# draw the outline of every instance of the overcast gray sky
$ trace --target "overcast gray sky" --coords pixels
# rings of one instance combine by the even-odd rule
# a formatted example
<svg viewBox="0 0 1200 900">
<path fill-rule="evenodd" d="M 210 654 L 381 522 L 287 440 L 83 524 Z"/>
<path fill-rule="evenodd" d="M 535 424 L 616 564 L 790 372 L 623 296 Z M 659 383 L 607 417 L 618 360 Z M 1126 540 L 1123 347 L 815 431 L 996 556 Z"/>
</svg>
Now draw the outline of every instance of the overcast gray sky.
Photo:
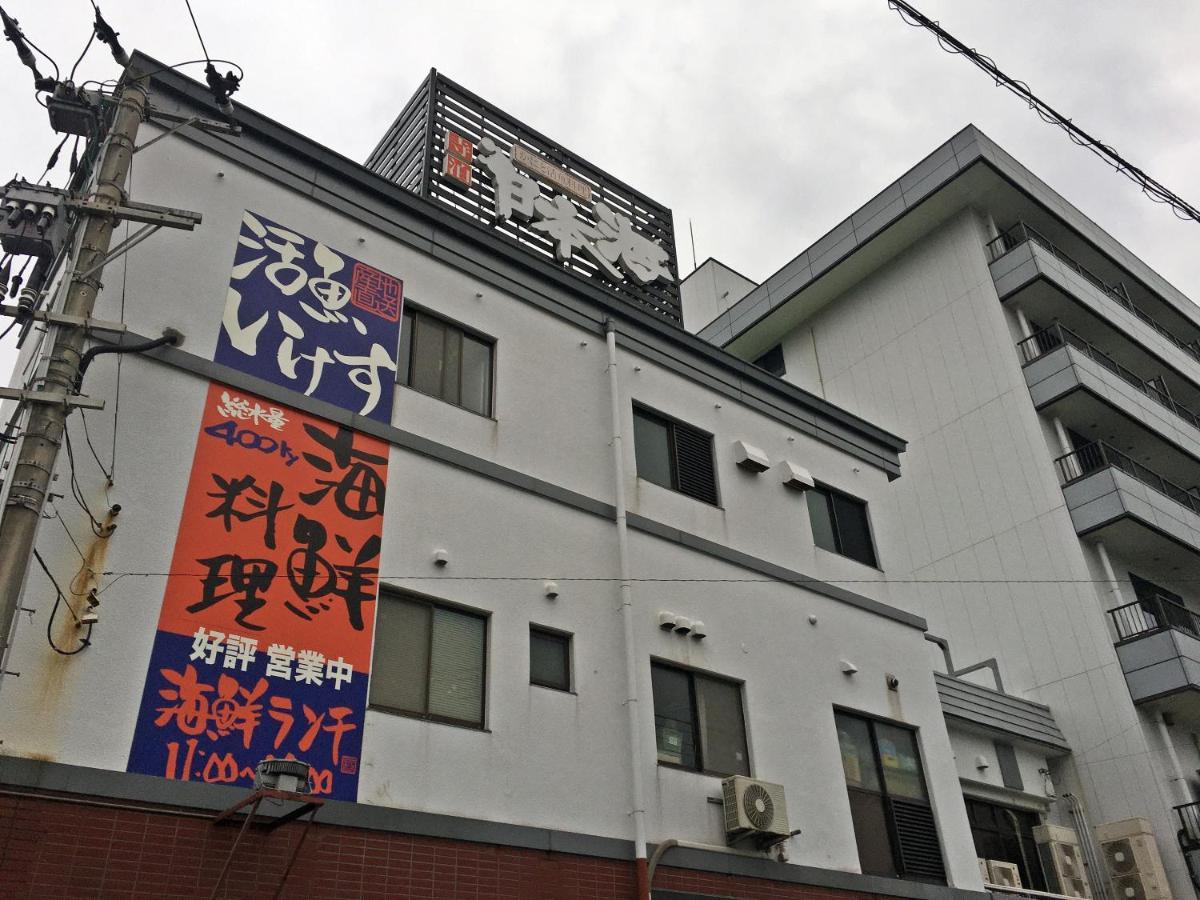
<svg viewBox="0 0 1200 900">
<path fill-rule="evenodd" d="M 945 54 L 928 33 L 906 26 L 884 0 L 795 0 L 791 2 L 610 0 L 604 3 L 330 2 L 192 0 L 210 55 L 239 61 L 247 73 L 237 100 L 353 159 L 362 161 L 432 66 L 674 210 L 683 275 L 691 269 L 686 223 L 693 220 L 698 259 L 712 255 L 757 281 L 765 278 L 965 124 L 974 123 L 1191 297 L 1200 300 L 1200 224 L 1181 221 L 1034 114 L 963 59 Z M 1193 204 L 1200 204 L 1199 5 L 1195 0 L 915 0 L 914 5 L 1032 87 L 1039 95 Z M 0 47 L 0 175 L 38 176 L 57 141 L 10 44 Z M 171 64 L 201 56 L 183 0 L 101 0 L 101 8 L 125 44 Z M 2 0 L 4 7 L 67 73 L 91 31 L 89 0 Z M 105 48 L 94 44 L 75 79 L 115 77 L 116 68 Z M 0 382 L 6 383 L 14 355 L 10 337 L 0 348 Z M 202 79 L 202 66 L 184 70 Z M 56 182 L 66 177 L 65 155 Z"/>
</svg>

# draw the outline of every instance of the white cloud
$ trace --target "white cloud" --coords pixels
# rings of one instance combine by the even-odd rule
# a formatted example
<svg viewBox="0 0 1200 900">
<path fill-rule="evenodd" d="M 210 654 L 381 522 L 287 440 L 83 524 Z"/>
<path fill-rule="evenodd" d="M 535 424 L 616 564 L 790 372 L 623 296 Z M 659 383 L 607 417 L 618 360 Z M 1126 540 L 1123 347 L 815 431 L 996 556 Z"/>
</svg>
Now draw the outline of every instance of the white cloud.
<svg viewBox="0 0 1200 900">
<path fill-rule="evenodd" d="M 676 211 L 680 260 L 691 260 L 686 223 L 694 220 L 699 259 L 712 254 L 757 280 L 766 276 L 969 121 L 974 123 L 1190 296 L 1200 297 L 1200 225 L 1178 221 L 962 60 L 942 52 L 930 35 L 906 26 L 883 0 L 826 0 L 822 2 L 656 2 L 617 0 L 604 4 L 508 4 L 243 2 L 192 2 L 211 54 L 239 61 L 247 70 L 240 101 L 354 159 L 364 159 L 431 65 Z M 1200 204 L 1200 125 L 1191 113 L 1200 75 L 1192 37 L 1200 28 L 1200 7 L 1185 0 L 1155 3 L 1152 11 L 1113 0 L 1063 0 L 1057 3 L 920 0 L 918 6 L 1185 198 Z M 33 97 L 31 82 L 7 43 L 0 47 L 0 159 L 6 172 L 37 176 L 56 141 Z M 169 63 L 200 56 L 184 5 L 108 0 L 101 7 L 125 43 Z M 6 0 L 32 38 L 67 67 L 81 49 L 91 23 L 88 2 Z M 116 67 L 97 44 L 81 66 L 81 77 L 110 78 Z M 11 345 L 0 346 L 0 374 L 11 366 Z"/>
</svg>

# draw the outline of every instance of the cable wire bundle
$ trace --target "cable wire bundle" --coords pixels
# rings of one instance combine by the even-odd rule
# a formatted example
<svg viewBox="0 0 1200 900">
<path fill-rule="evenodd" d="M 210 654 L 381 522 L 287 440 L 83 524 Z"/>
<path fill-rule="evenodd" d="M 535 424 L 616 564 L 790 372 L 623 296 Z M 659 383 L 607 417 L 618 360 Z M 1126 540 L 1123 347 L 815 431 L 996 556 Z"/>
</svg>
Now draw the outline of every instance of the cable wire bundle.
<svg viewBox="0 0 1200 900">
<path fill-rule="evenodd" d="M 928 30 L 935 35 L 942 49 L 951 54 L 963 56 L 994 79 L 997 86 L 1002 86 L 1026 102 L 1042 120 L 1063 130 L 1073 142 L 1091 152 L 1137 185 L 1145 195 L 1155 202 L 1168 205 L 1179 219 L 1200 222 L 1200 210 L 1179 196 L 1123 157 L 1112 147 L 1095 138 L 1036 96 L 1027 84 L 1004 73 L 991 58 L 967 46 L 943 29 L 940 24 L 928 18 L 904 0 L 889 0 L 889 8 L 896 10 L 907 24 Z"/>
</svg>

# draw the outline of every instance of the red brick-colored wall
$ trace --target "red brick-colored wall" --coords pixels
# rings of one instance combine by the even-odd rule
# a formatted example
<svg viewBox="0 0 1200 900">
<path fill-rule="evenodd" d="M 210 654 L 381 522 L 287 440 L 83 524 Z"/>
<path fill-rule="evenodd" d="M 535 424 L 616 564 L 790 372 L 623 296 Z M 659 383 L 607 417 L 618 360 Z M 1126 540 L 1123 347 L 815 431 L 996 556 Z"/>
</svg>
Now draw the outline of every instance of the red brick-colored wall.
<svg viewBox="0 0 1200 900">
<path fill-rule="evenodd" d="M 120 809 L 99 799 L 71 803 L 58 799 L 0 794 L 0 899 L 120 897 L 189 898 L 210 896 L 238 832 L 237 826 L 213 826 L 211 816 L 190 816 L 169 811 Z M 281 896 L 313 898 L 452 898 L 456 900 L 625 900 L 634 896 L 632 863 L 628 862 L 321 824 L 317 815 Z M 304 827 L 296 822 L 269 832 L 251 827 L 238 848 L 220 896 L 232 898 L 272 898 Z M 654 887 L 759 900 L 866 900 L 870 895 L 663 867 L 656 874 Z"/>
</svg>

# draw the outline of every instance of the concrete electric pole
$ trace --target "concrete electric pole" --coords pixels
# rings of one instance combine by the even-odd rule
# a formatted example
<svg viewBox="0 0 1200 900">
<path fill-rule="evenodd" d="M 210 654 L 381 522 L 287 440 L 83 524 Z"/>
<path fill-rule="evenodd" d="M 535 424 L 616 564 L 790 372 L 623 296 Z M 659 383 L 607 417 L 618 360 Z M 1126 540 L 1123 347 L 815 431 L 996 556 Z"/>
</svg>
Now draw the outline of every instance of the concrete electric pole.
<svg viewBox="0 0 1200 900">
<path fill-rule="evenodd" d="M 76 382 L 87 333 L 87 321 L 93 312 L 112 235 L 126 199 L 124 185 L 128 176 L 137 132 L 146 111 L 148 96 L 146 78 L 128 66 L 114 98 L 116 107 L 99 164 L 95 191 L 86 203 L 78 206 L 83 231 L 77 253 L 66 261 L 70 273 L 65 302 L 56 323 L 48 325 L 54 332 L 48 363 L 39 390 L 26 392 L 21 401 L 31 406 L 12 476 L 0 526 L 0 661 L 7 660 L 15 620 L 40 518 L 62 443 L 68 415 L 77 391 Z"/>
</svg>

